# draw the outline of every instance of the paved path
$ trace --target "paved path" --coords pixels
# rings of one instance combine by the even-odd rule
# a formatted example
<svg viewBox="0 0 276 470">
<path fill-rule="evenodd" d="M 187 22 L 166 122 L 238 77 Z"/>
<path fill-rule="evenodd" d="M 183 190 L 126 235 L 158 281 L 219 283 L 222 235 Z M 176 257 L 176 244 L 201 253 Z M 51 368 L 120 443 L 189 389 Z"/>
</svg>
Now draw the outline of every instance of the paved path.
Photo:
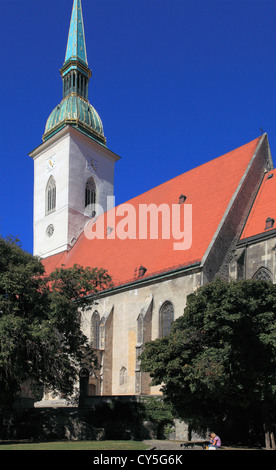
<svg viewBox="0 0 276 470">
<path fill-rule="evenodd" d="M 183 442 L 181 441 L 160 440 L 156 440 L 152 439 L 154 440 L 147 440 L 143 441 L 148 445 L 149 445 L 149 450 L 161 450 L 168 451 L 170 450 L 183 452 L 185 450 L 203 450 L 202 446 L 199 446 L 195 445 L 194 447 L 190 448 L 184 448 L 179 445 Z M 259 448 L 237 447 L 232 447 L 224 446 L 223 445 L 222 450 L 266 450 L 263 448 Z"/>
<path fill-rule="evenodd" d="M 181 441 L 159 440 L 156 440 L 152 439 L 154 440 L 148 440 L 144 441 L 146 444 L 150 446 L 150 449 L 161 450 L 166 450 L 164 451 L 173 450 L 177 450 L 182 451 L 185 449 L 179 446 L 183 442 Z M 193 448 L 194 450 L 197 449 L 203 450 L 201 446 L 198 446 Z"/>
</svg>

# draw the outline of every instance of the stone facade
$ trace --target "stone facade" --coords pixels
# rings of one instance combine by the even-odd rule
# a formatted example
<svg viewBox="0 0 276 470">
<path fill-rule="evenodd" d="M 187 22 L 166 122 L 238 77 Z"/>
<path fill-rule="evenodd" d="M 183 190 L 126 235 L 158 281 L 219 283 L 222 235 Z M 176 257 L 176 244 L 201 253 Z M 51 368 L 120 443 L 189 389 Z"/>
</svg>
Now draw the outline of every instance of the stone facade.
<svg viewBox="0 0 276 470">
<path fill-rule="evenodd" d="M 230 279 L 264 279 L 276 283 L 276 234 L 274 230 L 268 234 L 257 236 L 250 240 L 239 242 L 233 255 L 229 268 L 229 273 Z"/>
<path fill-rule="evenodd" d="M 90 311 L 84 313 L 82 317 L 82 329 L 93 345 L 92 331 L 93 315 L 96 310 L 99 314 L 101 320 L 99 324 L 100 346 L 102 365 L 97 384 L 97 394 L 114 395 L 156 394 L 159 390 L 154 387 L 150 387 L 148 374 L 140 371 L 139 357 L 146 342 L 160 337 L 160 311 L 163 305 L 168 302 L 172 305 L 174 319 L 182 315 L 185 307 L 187 295 L 196 290 L 201 284 L 201 270 L 194 268 L 191 272 L 187 271 L 186 275 L 181 274 L 168 276 L 157 282 L 152 281 L 143 286 L 125 286 L 119 289 L 111 295 L 102 294 L 96 305 L 93 305 Z"/>
<path fill-rule="evenodd" d="M 188 295 L 218 275 L 224 278 L 236 279 L 252 277 L 258 273 L 263 275 L 263 268 L 275 280 L 275 236 L 272 232 L 261 240 L 255 239 L 248 241 L 240 240 L 240 236 L 267 170 L 273 168 L 266 134 L 260 140 L 253 156 L 235 192 L 232 197 L 202 260 L 189 265 L 162 272 L 149 277 L 135 279 L 127 284 L 117 285 L 110 290 L 100 293 L 97 299 L 91 303 L 91 308 L 81 313 L 81 326 L 92 347 L 96 352 L 101 368 L 97 371 L 87 369 L 80 371 L 80 390 L 81 396 L 103 395 L 107 396 L 142 395 L 155 395 L 160 393 L 159 388 L 150 386 L 150 379 L 147 373 L 141 372 L 139 358 L 145 343 L 160 337 L 169 332 L 171 322 L 183 314 Z M 164 316 L 164 311 L 169 317 Z"/>
<path fill-rule="evenodd" d="M 212 243 L 203 263 L 177 272 L 165 273 L 158 278 L 147 280 L 116 288 L 113 292 L 102 293 L 97 305 L 92 307 L 90 311 L 85 313 L 82 320 L 83 330 L 92 343 L 91 334 L 91 324 L 94 310 L 97 310 L 102 321 L 102 332 L 104 339 L 101 345 L 102 370 L 98 378 L 97 389 L 97 394 L 123 395 L 128 394 L 156 394 L 160 392 L 157 387 L 150 387 L 148 374 L 142 373 L 139 366 L 139 355 L 146 342 L 161 337 L 161 321 L 160 317 L 162 306 L 169 301 L 173 307 L 173 318 L 175 319 L 182 315 L 186 304 L 187 296 L 205 283 L 210 281 L 218 274 L 228 279 L 228 268 L 232 274 L 233 266 L 232 252 L 234 247 L 238 246 L 239 236 L 248 216 L 249 211 L 267 167 L 272 165 L 267 149 L 267 142 L 265 137 L 229 206 L 219 227 L 213 238 Z M 267 243 L 263 246 L 258 248 L 255 264 L 255 271 L 264 264 L 263 257 L 267 251 Z M 267 255 L 266 267 L 270 270 L 275 258 L 274 254 Z M 252 244 L 250 253 L 252 258 L 254 248 Z M 247 262 L 247 269 L 251 266 Z"/>
</svg>

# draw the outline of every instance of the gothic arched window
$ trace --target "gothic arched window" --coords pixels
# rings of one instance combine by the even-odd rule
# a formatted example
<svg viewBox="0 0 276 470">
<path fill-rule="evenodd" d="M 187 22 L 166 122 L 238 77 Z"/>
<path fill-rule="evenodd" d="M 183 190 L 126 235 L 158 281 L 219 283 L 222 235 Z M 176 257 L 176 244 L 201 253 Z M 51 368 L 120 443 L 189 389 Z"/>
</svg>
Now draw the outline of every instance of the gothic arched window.
<svg viewBox="0 0 276 470">
<path fill-rule="evenodd" d="M 96 186 L 93 178 L 89 178 L 86 183 L 85 190 L 85 208 L 90 216 L 94 215 L 96 200 Z"/>
<path fill-rule="evenodd" d="M 46 214 L 48 214 L 56 210 L 56 185 L 55 180 L 53 176 L 51 176 L 48 181 L 46 188 Z"/>
<path fill-rule="evenodd" d="M 264 267 L 260 267 L 253 276 L 253 279 L 261 280 L 265 280 L 269 282 L 272 282 L 272 275 L 268 269 Z"/>
<path fill-rule="evenodd" d="M 104 349 L 105 347 L 105 317 L 102 317 L 101 321 L 100 319 L 99 330 L 99 347 L 100 349 Z"/>
<path fill-rule="evenodd" d="M 92 316 L 91 321 L 91 346 L 95 349 L 99 349 L 100 337 L 100 316 L 98 312 L 99 311 L 95 311 Z"/>
<path fill-rule="evenodd" d="M 164 302 L 160 309 L 159 317 L 160 325 L 160 336 L 161 338 L 167 336 L 171 331 L 171 323 L 173 322 L 174 318 L 174 311 L 172 303 L 168 301 L 167 301 L 165 302 Z"/>
</svg>

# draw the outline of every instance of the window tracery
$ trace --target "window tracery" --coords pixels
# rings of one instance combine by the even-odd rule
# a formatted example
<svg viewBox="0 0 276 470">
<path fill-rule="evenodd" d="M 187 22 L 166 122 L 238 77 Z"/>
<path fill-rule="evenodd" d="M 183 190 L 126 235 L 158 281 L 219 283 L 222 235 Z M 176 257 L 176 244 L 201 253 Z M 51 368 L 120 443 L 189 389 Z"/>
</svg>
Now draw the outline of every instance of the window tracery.
<svg viewBox="0 0 276 470">
<path fill-rule="evenodd" d="M 56 184 L 55 180 L 53 176 L 50 176 L 46 188 L 46 215 L 56 210 Z"/>
<path fill-rule="evenodd" d="M 91 346 L 95 349 L 99 349 L 100 343 L 100 316 L 98 312 L 99 311 L 94 311 L 93 315 L 92 313 L 91 324 Z"/>
<path fill-rule="evenodd" d="M 85 207 L 86 211 L 88 211 L 90 216 L 92 216 L 95 211 L 96 197 L 96 186 L 93 178 L 89 178 L 86 183 L 85 190 Z"/>
<path fill-rule="evenodd" d="M 269 281 L 267 282 L 272 282 L 272 275 L 268 269 L 264 267 L 260 267 L 253 276 L 253 279 L 262 280 Z"/>
</svg>

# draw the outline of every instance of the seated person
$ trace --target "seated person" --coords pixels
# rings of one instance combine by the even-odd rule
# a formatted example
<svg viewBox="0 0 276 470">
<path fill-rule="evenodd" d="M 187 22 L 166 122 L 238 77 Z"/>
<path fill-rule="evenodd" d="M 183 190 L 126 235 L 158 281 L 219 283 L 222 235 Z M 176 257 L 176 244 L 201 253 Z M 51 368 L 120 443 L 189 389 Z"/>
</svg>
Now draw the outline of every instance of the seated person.
<svg viewBox="0 0 276 470">
<path fill-rule="evenodd" d="M 217 433 L 212 432 L 211 435 L 209 443 L 209 446 L 206 448 L 209 450 L 215 450 L 221 446 L 221 442 L 220 438 L 215 434 Z"/>
</svg>

